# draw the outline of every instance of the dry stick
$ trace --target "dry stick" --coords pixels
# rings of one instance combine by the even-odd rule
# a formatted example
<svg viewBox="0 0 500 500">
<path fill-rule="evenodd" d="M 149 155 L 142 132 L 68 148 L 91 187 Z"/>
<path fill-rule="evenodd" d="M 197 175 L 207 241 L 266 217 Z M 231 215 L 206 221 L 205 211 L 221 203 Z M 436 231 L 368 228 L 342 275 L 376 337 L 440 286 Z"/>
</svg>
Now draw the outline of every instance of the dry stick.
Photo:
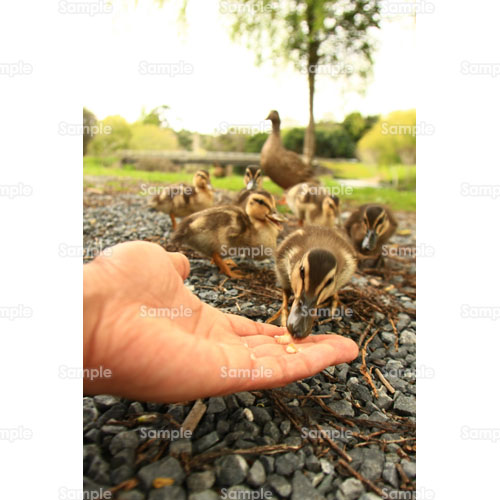
<svg viewBox="0 0 500 500">
<path fill-rule="evenodd" d="M 342 466 L 352 475 L 365 484 L 371 489 L 378 495 L 383 498 L 384 496 L 384 492 L 374 484 L 374 483 L 363 476 L 354 469 L 346 462 L 342 459 L 339 459 L 338 464 Z"/>
<path fill-rule="evenodd" d="M 396 327 L 392 318 L 389 318 L 389 320 L 392 326 L 394 333 L 396 337 L 394 345 L 396 351 L 398 351 L 399 347 L 399 336 L 398 331 Z"/>
<path fill-rule="evenodd" d="M 199 422 L 203 416 L 207 408 L 207 406 L 203 403 L 201 399 L 198 399 L 193 406 L 187 416 L 184 420 L 182 426 L 182 430 L 193 432 L 196 428 Z"/>
<path fill-rule="evenodd" d="M 300 445 L 295 445 L 277 444 L 275 445 L 268 445 L 256 446 L 251 448 L 241 449 L 230 449 L 226 448 L 212 452 L 205 453 L 198 455 L 191 460 L 189 464 L 190 468 L 197 467 L 205 462 L 210 461 L 220 456 L 234 454 L 257 454 L 270 455 L 292 451 L 296 451 L 303 447 Z"/>
<path fill-rule="evenodd" d="M 378 398 L 378 391 L 374 383 L 370 373 L 367 368 L 366 363 L 366 350 L 368 345 L 377 333 L 378 333 L 379 329 L 377 329 L 371 336 L 367 341 L 361 351 L 362 359 L 362 363 L 360 371 L 365 379 L 371 387 L 374 394 L 375 398 Z"/>
<path fill-rule="evenodd" d="M 349 462 L 352 462 L 352 457 L 351 457 L 343 450 L 332 440 L 327 436 L 325 431 L 323 429 L 319 424 L 315 424 L 315 426 L 321 433 L 321 437 L 328 442 L 328 443 L 335 452 Z"/>
<path fill-rule="evenodd" d="M 408 482 L 409 484 L 409 479 L 402 467 L 401 464 L 397 463 L 395 466 L 402 480 L 402 487 L 403 489 Z"/>
<path fill-rule="evenodd" d="M 366 337 L 369 331 L 373 324 L 374 319 L 372 318 L 370 322 L 367 326 L 358 340 L 358 347 L 361 346 L 362 343 Z"/>
<path fill-rule="evenodd" d="M 381 372 L 379 368 L 375 368 L 375 372 L 378 377 L 383 385 L 384 385 L 391 394 L 395 394 L 395 390 L 392 386 L 387 380 Z"/>
</svg>

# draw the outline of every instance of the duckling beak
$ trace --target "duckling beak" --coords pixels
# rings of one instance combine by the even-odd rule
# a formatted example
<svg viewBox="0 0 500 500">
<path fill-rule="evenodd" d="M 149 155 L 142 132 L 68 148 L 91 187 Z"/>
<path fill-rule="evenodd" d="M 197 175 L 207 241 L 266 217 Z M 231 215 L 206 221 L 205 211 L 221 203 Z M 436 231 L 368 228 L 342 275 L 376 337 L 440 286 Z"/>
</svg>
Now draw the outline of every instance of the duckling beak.
<svg viewBox="0 0 500 500">
<path fill-rule="evenodd" d="M 361 246 L 362 251 L 369 251 L 367 252 L 374 250 L 375 247 L 377 242 L 378 237 L 377 233 L 373 230 L 369 229 L 366 234 L 362 241 Z"/>
<path fill-rule="evenodd" d="M 300 339 L 307 337 L 311 332 L 315 317 L 312 312 L 316 307 L 316 297 L 308 297 L 304 294 L 302 294 L 299 299 L 294 300 L 287 321 L 287 328 L 292 337 Z"/>
<path fill-rule="evenodd" d="M 248 190 L 252 190 L 256 188 L 256 183 L 255 179 L 251 179 L 247 185 L 246 188 Z"/>
<path fill-rule="evenodd" d="M 286 220 L 277 212 L 272 212 L 268 214 L 267 213 L 266 218 L 269 220 L 281 230 L 282 228 L 281 222 L 283 222 Z"/>
</svg>

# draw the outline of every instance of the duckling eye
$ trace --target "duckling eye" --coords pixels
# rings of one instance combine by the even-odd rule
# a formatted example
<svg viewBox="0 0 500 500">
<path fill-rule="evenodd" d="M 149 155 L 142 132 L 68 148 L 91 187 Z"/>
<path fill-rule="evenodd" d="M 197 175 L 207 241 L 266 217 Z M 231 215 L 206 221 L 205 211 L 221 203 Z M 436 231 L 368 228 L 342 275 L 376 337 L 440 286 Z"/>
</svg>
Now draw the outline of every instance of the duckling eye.
<svg viewBox="0 0 500 500">
<path fill-rule="evenodd" d="M 261 204 L 259 205 L 263 205 L 265 204 L 264 201 L 263 201 L 260 199 L 256 199 L 257 203 Z"/>
<path fill-rule="evenodd" d="M 329 286 L 333 283 L 333 279 L 331 278 L 325 283 L 325 287 L 327 287 Z"/>
<path fill-rule="evenodd" d="M 303 280 L 305 276 L 304 268 L 302 265 L 300 268 L 300 276 L 302 280 Z"/>
</svg>

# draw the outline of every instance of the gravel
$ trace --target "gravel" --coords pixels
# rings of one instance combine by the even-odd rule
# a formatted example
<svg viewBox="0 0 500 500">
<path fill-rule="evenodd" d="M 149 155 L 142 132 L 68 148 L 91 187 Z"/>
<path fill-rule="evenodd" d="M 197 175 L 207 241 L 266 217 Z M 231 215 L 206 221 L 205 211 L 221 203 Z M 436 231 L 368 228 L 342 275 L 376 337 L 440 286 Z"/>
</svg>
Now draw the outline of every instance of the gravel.
<svg viewBox="0 0 500 500">
<path fill-rule="evenodd" d="M 130 491 L 120 490 L 114 496 L 120 500 L 151 500 L 174 499 L 207 500 L 219 498 L 223 489 L 227 497 L 258 492 L 260 498 L 273 498 L 347 500 L 378 500 L 379 496 L 337 464 L 338 456 L 325 441 L 322 445 L 303 437 L 300 426 L 307 422 L 308 429 L 316 429 L 316 423 L 333 433 L 331 439 L 353 459 L 349 465 L 384 491 L 398 490 L 402 484 L 395 464 L 399 463 L 414 486 L 416 471 L 414 446 L 416 406 L 416 344 L 414 262 L 409 259 L 408 264 L 386 258 L 386 268 L 395 272 L 381 279 L 380 275 L 357 274 L 347 288 L 353 291 L 379 290 L 387 304 L 397 304 L 398 311 L 393 317 L 397 336 L 387 314 L 374 310 L 362 319 L 355 313 L 314 328 L 313 333 L 335 331 L 357 342 L 371 319 L 374 323 L 364 341 L 378 330 L 366 349 L 366 363 L 378 392 L 377 398 L 361 371 L 361 355 L 350 364 L 345 363 L 277 390 L 285 411 L 274 402 L 268 391 L 243 392 L 221 397 L 205 398 L 207 410 L 191 437 L 170 442 L 164 439 L 152 440 L 144 437 L 140 430 L 163 429 L 176 430 L 188 413 L 194 402 L 173 405 L 139 401 L 131 401 L 111 395 L 99 395 L 83 398 L 84 474 L 84 490 L 102 492 L 132 478 L 139 479 L 138 484 Z M 84 198 L 84 261 L 89 261 L 102 249 L 120 242 L 141 239 L 155 242 L 170 250 L 175 250 L 168 241 L 171 227 L 168 215 L 149 211 L 144 198 L 133 194 L 86 194 Z M 240 298 L 242 292 L 234 287 L 250 288 L 250 282 L 226 281 L 209 261 L 187 250 L 192 272 L 185 283 L 204 301 L 226 312 L 247 316 L 257 321 L 265 321 L 279 306 L 279 299 L 273 302 L 251 294 Z M 271 260 L 249 264 L 240 262 L 269 288 L 276 287 Z M 410 229 L 410 235 L 395 235 L 394 241 L 401 246 L 415 245 L 415 223 L 413 215 L 398 214 L 401 229 Z M 246 453 L 214 455 L 222 451 L 275 445 L 301 447 L 272 454 Z M 374 440 L 394 441 L 409 438 L 406 442 L 357 446 L 365 442 L 359 437 L 382 431 Z M 389 392 L 374 373 L 377 366 L 396 392 Z M 190 460 L 208 452 L 215 456 L 189 468 Z M 159 478 L 172 478 L 173 485 L 154 488 L 153 481 Z M 303 398 L 309 393 L 322 398 L 322 403 L 333 412 L 324 411 L 312 398 Z M 353 425 L 348 425 L 343 419 L 352 419 Z M 391 430 L 383 429 L 379 425 L 388 425 Z M 199 286 L 212 286 L 213 290 Z"/>
</svg>

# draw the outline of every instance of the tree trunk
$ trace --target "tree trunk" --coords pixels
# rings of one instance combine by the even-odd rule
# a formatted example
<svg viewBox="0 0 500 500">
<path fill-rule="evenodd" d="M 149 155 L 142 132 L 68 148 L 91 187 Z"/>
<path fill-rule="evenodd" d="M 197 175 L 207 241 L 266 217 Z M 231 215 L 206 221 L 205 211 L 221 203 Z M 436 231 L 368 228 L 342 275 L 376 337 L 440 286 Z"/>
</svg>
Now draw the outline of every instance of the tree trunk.
<svg viewBox="0 0 500 500">
<path fill-rule="evenodd" d="M 315 137 L 314 106 L 315 78 L 315 67 L 310 65 L 308 67 L 308 76 L 309 98 L 309 122 L 308 126 L 306 130 L 304 142 L 304 148 L 303 152 L 306 158 L 307 165 L 311 165 L 314 157 L 315 149 Z M 313 68 L 313 71 L 310 69 Z"/>
</svg>

